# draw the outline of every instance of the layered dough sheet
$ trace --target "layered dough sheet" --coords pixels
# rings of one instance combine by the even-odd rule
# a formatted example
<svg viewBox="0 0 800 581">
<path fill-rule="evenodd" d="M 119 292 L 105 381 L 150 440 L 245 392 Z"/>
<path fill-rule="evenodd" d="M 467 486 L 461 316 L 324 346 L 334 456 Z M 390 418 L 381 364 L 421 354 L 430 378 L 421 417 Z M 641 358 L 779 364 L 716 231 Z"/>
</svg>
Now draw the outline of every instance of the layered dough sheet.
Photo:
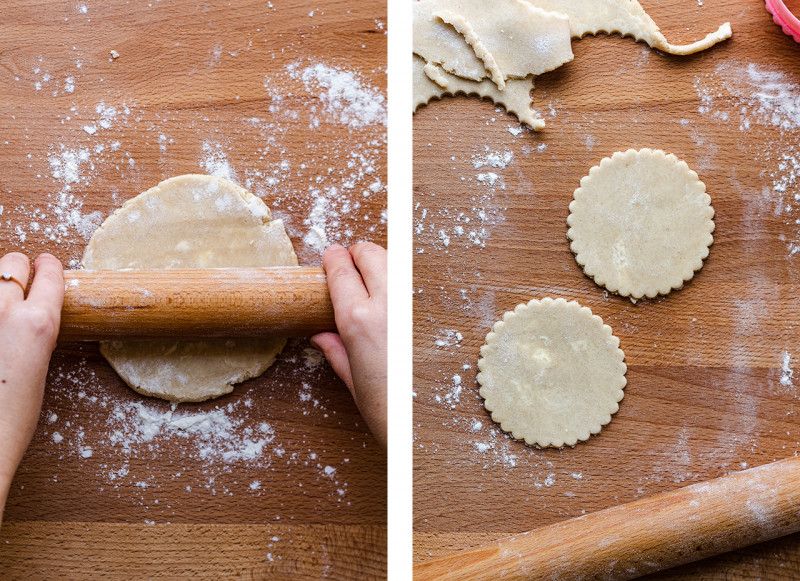
<svg viewBox="0 0 800 581">
<path fill-rule="evenodd" d="M 533 77 L 556 68 L 572 60 L 571 39 L 602 32 L 631 36 L 669 54 L 685 55 L 704 50 L 732 36 L 730 24 L 725 23 L 701 40 L 687 45 L 673 45 L 668 42 L 655 23 L 636 0 L 495 0 L 489 5 L 479 0 L 419 0 L 414 3 L 414 112 L 422 104 L 446 94 L 477 94 L 505 107 L 533 129 L 542 129 L 545 123 L 532 112 L 530 92 L 522 98 L 522 85 L 516 81 L 523 80 L 533 86 Z M 508 98 L 503 94 L 513 88 L 514 95 Z"/>
<path fill-rule="evenodd" d="M 437 65 L 427 63 L 417 55 L 413 55 L 413 88 L 414 110 L 435 98 L 440 98 L 445 95 L 455 95 L 461 93 L 468 95 L 477 95 L 505 108 L 508 112 L 517 116 L 520 121 L 536 131 L 545 127 L 545 121 L 537 116 L 531 106 L 531 93 L 534 87 L 534 79 L 532 75 L 523 79 L 509 79 L 504 90 L 500 90 L 488 77 L 478 82 L 449 74 Z"/>
</svg>

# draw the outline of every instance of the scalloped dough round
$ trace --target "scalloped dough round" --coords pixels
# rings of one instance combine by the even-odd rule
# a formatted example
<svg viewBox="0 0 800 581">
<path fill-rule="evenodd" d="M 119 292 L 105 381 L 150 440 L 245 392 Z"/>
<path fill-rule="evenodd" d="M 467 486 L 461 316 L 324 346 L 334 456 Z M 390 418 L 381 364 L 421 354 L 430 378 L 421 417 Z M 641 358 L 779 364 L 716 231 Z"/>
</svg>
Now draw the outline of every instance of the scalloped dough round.
<svg viewBox="0 0 800 581">
<path fill-rule="evenodd" d="M 610 291 L 634 299 L 654 297 L 682 287 L 702 266 L 713 240 L 714 212 L 704 184 L 685 162 L 660 150 L 643 149 L 614 153 L 611 158 L 605 158 L 584 177 L 571 202 L 567 236 L 571 241 L 571 249 L 586 274 Z"/>
<path fill-rule="evenodd" d="M 519 305 L 513 311 L 507 312 L 488 335 L 478 363 L 480 390 L 486 408 L 503 430 L 531 445 L 546 447 L 572 446 L 599 432 L 611 419 L 624 395 L 626 367 L 618 339 L 600 318 L 574 301 L 546 298 Z"/>
<path fill-rule="evenodd" d="M 86 269 L 166 269 L 277 266 L 296 266 L 298 262 L 281 220 L 272 220 L 270 211 L 263 201 L 230 181 L 206 175 L 185 175 L 169 179 L 130 200 L 108 217 L 92 237 L 84 253 L 83 264 Z M 229 393 L 235 384 L 263 373 L 273 362 L 286 343 L 286 339 L 238 339 L 106 341 L 99 344 L 102 354 L 127 384 L 142 394 L 179 402 L 202 401 Z"/>
</svg>

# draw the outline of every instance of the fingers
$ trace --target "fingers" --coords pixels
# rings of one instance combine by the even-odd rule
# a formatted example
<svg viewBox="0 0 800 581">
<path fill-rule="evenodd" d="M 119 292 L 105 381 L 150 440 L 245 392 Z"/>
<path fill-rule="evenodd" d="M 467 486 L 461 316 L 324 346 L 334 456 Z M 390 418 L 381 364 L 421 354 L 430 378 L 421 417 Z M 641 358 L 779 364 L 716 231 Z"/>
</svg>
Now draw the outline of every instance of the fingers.
<svg viewBox="0 0 800 581">
<path fill-rule="evenodd" d="M 363 280 L 353 261 L 351 254 L 343 247 L 339 245 L 332 245 L 326 249 L 323 255 L 323 265 L 326 273 L 329 290 L 335 311 L 339 309 L 346 304 L 365 299 L 369 296 Z"/>
<path fill-rule="evenodd" d="M 348 356 L 339 334 L 333 333 L 321 333 L 310 337 L 311 344 L 318 350 L 322 351 L 334 371 L 342 380 L 347 385 L 348 389 L 355 399 L 352 375 Z"/>
<path fill-rule="evenodd" d="M 12 252 L 0 258 L 0 276 L 6 273 L 10 274 L 13 280 L 4 280 L 0 277 L 0 310 L 11 301 L 24 299 L 24 287 L 27 286 L 30 270 L 30 263 L 28 258 L 24 254 L 17 252 Z"/>
<path fill-rule="evenodd" d="M 385 249 L 371 242 L 362 242 L 350 248 L 350 252 L 354 259 L 355 263 L 366 286 L 370 296 L 385 296 L 387 287 L 387 253 Z"/>
<path fill-rule="evenodd" d="M 42 254 L 34 261 L 34 275 L 28 295 L 27 301 L 46 309 L 53 315 L 60 316 L 65 290 L 62 265 L 58 259 L 49 254 Z"/>
</svg>

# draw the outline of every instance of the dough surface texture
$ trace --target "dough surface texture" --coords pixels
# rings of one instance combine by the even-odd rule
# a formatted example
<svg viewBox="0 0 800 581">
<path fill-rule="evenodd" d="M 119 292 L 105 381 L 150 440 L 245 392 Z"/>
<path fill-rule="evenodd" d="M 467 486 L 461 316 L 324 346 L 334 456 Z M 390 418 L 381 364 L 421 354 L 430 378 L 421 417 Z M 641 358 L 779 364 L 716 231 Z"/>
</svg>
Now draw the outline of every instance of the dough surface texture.
<svg viewBox="0 0 800 581">
<path fill-rule="evenodd" d="M 486 409 L 503 430 L 531 445 L 550 447 L 572 446 L 601 431 L 618 409 L 626 386 L 624 355 L 612 330 L 587 308 L 574 301 L 545 298 L 520 305 L 508 312 L 494 326 L 481 350 L 477 378 Z"/>
<path fill-rule="evenodd" d="M 427 62 L 439 64 L 446 72 L 477 81 L 489 76 L 495 79 L 524 78 L 531 74 L 538 75 L 556 68 L 573 59 L 568 19 L 563 15 L 542 10 L 522 0 L 494 0 L 490 5 L 482 0 L 420 0 L 414 3 L 413 30 L 413 51 Z"/>
<path fill-rule="evenodd" d="M 459 93 L 471 94 L 490 99 L 493 103 L 503 106 L 508 112 L 517 116 L 520 121 L 536 131 L 545 127 L 545 121 L 537 117 L 531 106 L 531 93 L 534 87 L 534 77 L 530 76 L 524 79 L 510 79 L 506 81 L 505 87 L 502 91 L 488 78 L 479 82 L 466 79 L 448 73 L 433 63 L 427 63 L 417 55 L 413 55 L 413 88 L 414 110 L 427 103 L 433 98 L 440 98 L 445 95 L 455 95 Z"/>
<path fill-rule="evenodd" d="M 108 217 L 92 237 L 83 255 L 83 267 L 94 270 L 217 268 L 271 266 L 296 266 L 298 262 L 281 220 L 272 220 L 270 211 L 263 201 L 230 181 L 205 175 L 185 175 L 169 179 L 130 200 Z M 201 401 L 230 393 L 234 384 L 262 374 L 273 362 L 286 343 L 285 339 L 238 339 L 111 341 L 100 342 L 101 352 L 126 383 L 140 393 L 173 401 Z"/>
<path fill-rule="evenodd" d="M 702 266 L 713 240 L 714 212 L 704 184 L 692 170 L 675 156 L 659 150 L 643 149 L 616 153 L 591 169 L 575 192 L 567 222 L 571 249 L 586 274 L 610 291 L 636 299 L 664 294 L 682 287 Z"/>
</svg>

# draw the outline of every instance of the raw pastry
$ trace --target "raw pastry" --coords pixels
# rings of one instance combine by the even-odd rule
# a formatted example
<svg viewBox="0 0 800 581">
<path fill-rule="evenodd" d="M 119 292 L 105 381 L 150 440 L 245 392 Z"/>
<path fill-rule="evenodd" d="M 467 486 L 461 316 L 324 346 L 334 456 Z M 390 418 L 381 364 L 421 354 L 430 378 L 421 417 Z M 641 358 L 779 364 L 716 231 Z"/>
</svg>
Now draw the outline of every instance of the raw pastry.
<svg viewBox="0 0 800 581">
<path fill-rule="evenodd" d="M 655 23 L 636 0 L 527 0 L 532 4 L 545 10 L 565 14 L 568 18 L 572 37 L 579 38 L 587 34 L 596 34 L 600 32 L 618 33 L 624 36 L 632 36 L 637 40 L 644 41 L 651 47 L 676 55 L 686 55 L 702 51 L 731 36 L 731 28 L 729 23 L 724 23 L 714 32 L 707 35 L 704 39 L 688 45 L 673 45 L 668 42 Z"/>
<path fill-rule="evenodd" d="M 531 445 L 559 447 L 576 444 L 599 432 L 617 410 L 624 394 L 626 366 L 618 340 L 600 318 L 574 301 L 546 298 L 519 305 L 513 311 L 507 312 L 488 335 L 478 363 L 480 390 L 486 408 L 503 430 Z"/>
<path fill-rule="evenodd" d="M 605 158 L 584 177 L 571 202 L 567 236 L 571 241 L 571 249 L 585 273 L 610 291 L 636 299 L 664 294 L 680 287 L 701 268 L 713 241 L 714 211 L 704 185 L 686 163 L 659 150 L 642 149 L 616 153 L 610 158 Z"/>
<path fill-rule="evenodd" d="M 88 269 L 156 269 L 279 266 L 297 266 L 297 258 L 281 221 L 271 219 L 271 213 L 262 200 L 227 180 L 204 175 L 185 175 L 166 180 L 129 201 L 107 218 L 91 238 L 83 257 L 83 266 Z M 285 339 L 260 339 L 239 339 L 114 341 L 101 342 L 100 347 L 102 353 L 125 382 L 138 392 L 174 401 L 200 401 L 230 393 L 234 384 L 259 375 L 269 367 L 286 343 Z"/>
<path fill-rule="evenodd" d="M 434 97 L 461 92 L 487 97 L 497 104 L 501 104 L 534 129 L 544 128 L 544 120 L 536 119 L 531 124 L 530 99 L 529 93 L 522 98 L 523 87 L 512 79 L 522 77 L 533 86 L 533 76 L 556 68 L 573 57 L 567 34 L 574 38 L 605 32 L 631 36 L 665 52 L 681 55 L 691 54 L 706 49 L 731 36 L 730 24 L 726 23 L 700 41 L 687 45 L 673 45 L 668 42 L 655 23 L 636 0 L 497 0 L 490 11 L 479 0 L 421 0 L 414 3 L 414 110 Z M 513 97 L 503 95 L 513 83 L 517 86 Z"/>
<path fill-rule="evenodd" d="M 492 100 L 495 104 L 504 106 L 507 111 L 517 116 L 521 122 L 536 130 L 544 128 L 545 124 L 544 120 L 537 117 L 531 107 L 531 92 L 534 87 L 532 75 L 524 79 L 509 79 L 504 90 L 500 91 L 492 81 L 486 78 L 479 82 L 451 75 L 438 66 L 431 63 L 426 64 L 421 57 L 413 54 L 413 88 L 414 110 L 423 105 L 433 98 L 439 98 L 445 94 L 454 95 L 458 93 L 473 94 Z"/>
<path fill-rule="evenodd" d="M 427 62 L 441 65 L 444 70 L 458 76 L 478 81 L 488 76 L 507 78 L 524 78 L 531 74 L 538 75 L 556 68 L 573 59 L 569 23 L 564 15 L 543 11 L 522 0 L 494 0 L 489 10 L 484 0 L 422 0 L 414 2 L 413 33 L 413 51 Z M 491 63 L 492 69 L 487 71 L 486 63 Z"/>
</svg>

